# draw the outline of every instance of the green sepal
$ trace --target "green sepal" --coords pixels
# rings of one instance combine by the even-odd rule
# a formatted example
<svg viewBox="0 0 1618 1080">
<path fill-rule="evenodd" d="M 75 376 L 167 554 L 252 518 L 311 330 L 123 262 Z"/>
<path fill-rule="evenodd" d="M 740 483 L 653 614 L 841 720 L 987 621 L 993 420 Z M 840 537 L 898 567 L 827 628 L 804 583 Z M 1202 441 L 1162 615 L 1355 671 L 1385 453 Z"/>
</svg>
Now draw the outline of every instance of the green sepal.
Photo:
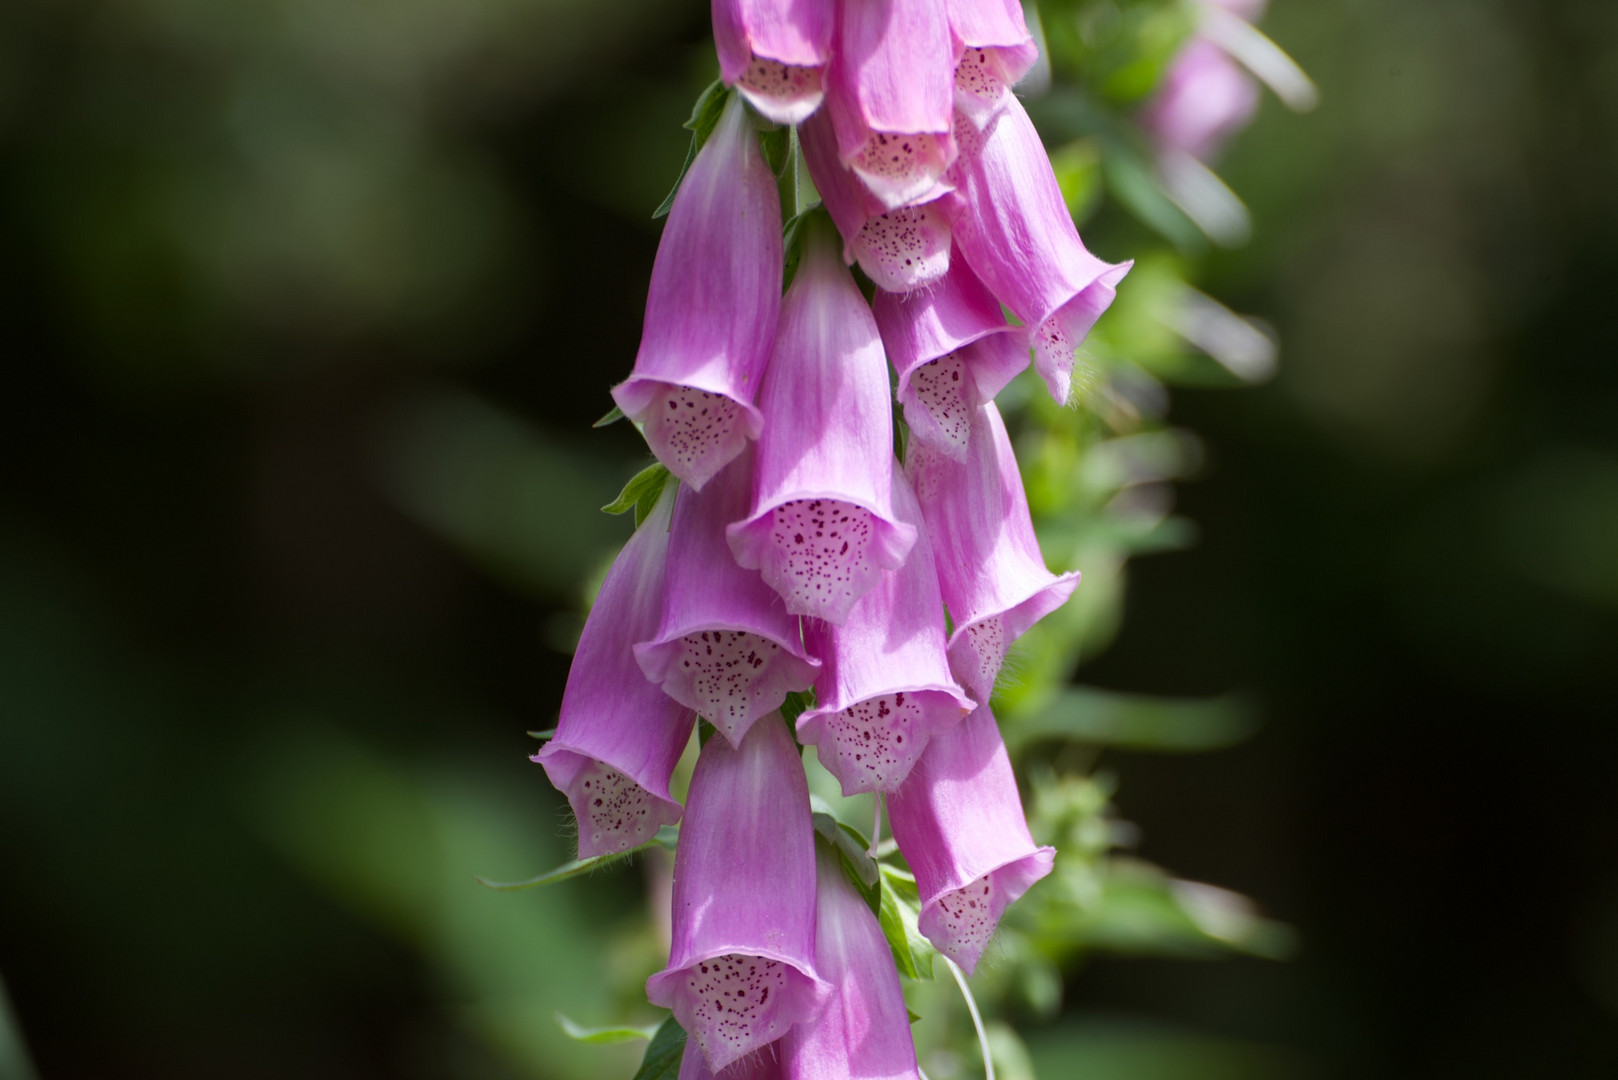
<svg viewBox="0 0 1618 1080">
<path fill-rule="evenodd" d="M 632 1080 L 677 1080 L 688 1035 L 671 1015 L 658 1027 L 649 1044 L 639 1067 Z"/>
<path fill-rule="evenodd" d="M 542 730 L 531 730 L 526 733 L 534 739 L 544 741 L 553 738 L 556 734 L 557 728 Z"/>
<path fill-rule="evenodd" d="M 730 93 L 720 80 L 716 79 L 704 90 L 695 103 L 690 117 L 683 126 L 693 132 L 692 142 L 673 188 L 652 215 L 654 220 L 666 216 L 670 210 L 685 176 L 696 157 L 719 121 Z"/>
<path fill-rule="evenodd" d="M 813 689 L 802 692 L 788 692 L 780 710 L 790 729 L 795 731 L 796 721 L 801 714 L 814 706 L 816 701 Z"/>
<path fill-rule="evenodd" d="M 612 409 L 592 424 L 592 428 L 603 428 L 624 419 L 626 415 L 622 411 L 620 407 L 615 404 Z"/>
<path fill-rule="evenodd" d="M 889 945 L 898 971 L 902 976 L 912 979 L 932 979 L 935 949 L 920 932 L 918 926 L 920 907 L 919 893 L 913 875 L 883 863 L 879 869 L 880 904 L 877 913 L 880 926 Z"/>
<path fill-rule="evenodd" d="M 583 859 L 573 860 L 536 877 L 518 882 L 501 882 L 491 881 L 480 876 L 475 878 L 478 883 L 496 891 L 517 891 L 554 884 L 627 860 L 636 854 L 655 846 L 672 849 L 678 830 L 677 826 L 663 826 L 652 840 L 625 851 Z"/>
<path fill-rule="evenodd" d="M 554 1016 L 557 1023 L 569 1038 L 579 1042 L 591 1044 L 613 1044 L 641 1039 L 652 1040 L 660 1028 L 656 1025 L 641 1027 L 623 1026 L 591 1028 L 581 1026 L 562 1013 L 557 1011 Z"/>
<path fill-rule="evenodd" d="M 652 464 L 632 477 L 613 501 L 601 508 L 605 513 L 619 515 L 634 509 L 637 529 L 656 505 L 671 475 L 667 467 L 659 462 Z"/>
</svg>

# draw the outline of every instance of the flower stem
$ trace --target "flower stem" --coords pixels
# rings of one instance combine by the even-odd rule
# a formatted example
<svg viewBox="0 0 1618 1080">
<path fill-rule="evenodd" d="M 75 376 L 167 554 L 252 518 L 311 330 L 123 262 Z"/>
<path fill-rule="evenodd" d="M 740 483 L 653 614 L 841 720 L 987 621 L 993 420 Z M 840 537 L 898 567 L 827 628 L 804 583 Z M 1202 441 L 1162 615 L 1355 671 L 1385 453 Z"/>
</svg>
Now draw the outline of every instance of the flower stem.
<svg viewBox="0 0 1618 1080">
<path fill-rule="evenodd" d="M 960 968 L 947 956 L 941 953 L 937 956 L 945 964 L 961 990 L 977 1033 L 985 1071 L 985 1080 L 996 1080 L 988 1038 L 974 997 Z"/>
</svg>

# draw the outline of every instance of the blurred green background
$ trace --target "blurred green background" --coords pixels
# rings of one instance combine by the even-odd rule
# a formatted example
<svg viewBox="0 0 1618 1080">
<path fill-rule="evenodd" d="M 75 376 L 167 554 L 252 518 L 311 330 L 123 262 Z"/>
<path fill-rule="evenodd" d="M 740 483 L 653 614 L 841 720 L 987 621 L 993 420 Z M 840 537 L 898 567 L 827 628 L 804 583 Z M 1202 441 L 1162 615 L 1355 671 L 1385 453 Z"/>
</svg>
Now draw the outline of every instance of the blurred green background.
<svg viewBox="0 0 1618 1080">
<path fill-rule="evenodd" d="M 632 987 L 655 950 L 638 869 L 513 896 L 482 891 L 471 877 L 523 878 L 569 856 L 565 806 L 525 756 L 554 713 L 588 583 L 629 527 L 596 511 L 645 458 L 629 425 L 590 430 L 633 358 L 659 223 L 650 220 L 684 157 L 688 104 L 714 72 L 705 5 L 687 0 L 5 0 L 0 12 L 0 972 L 0 1077 L 24 1077 L 18 1031 L 43 1078 L 627 1077 L 639 1048 L 582 1046 L 561 1036 L 555 1010 L 588 1024 L 656 1019 Z M 1108 754 L 1141 853 L 1181 875 L 1242 891 L 1302 935 L 1291 961 L 1094 958 L 1068 975 L 1063 1015 L 1023 1029 L 1042 1077 L 1618 1076 L 1618 349 L 1618 7 L 1609 0 L 1277 0 L 1263 26 L 1317 78 L 1323 105 L 1301 118 L 1270 101 L 1220 165 L 1255 220 L 1248 246 L 1193 257 L 1203 289 L 1274 326 L 1282 344 L 1279 376 L 1256 390 L 1176 390 L 1170 419 L 1203 438 L 1205 462 L 1178 505 L 1201 529 L 1195 548 L 1133 562 L 1122 635 L 1083 669 L 1087 683 L 1135 693 L 1251 696 L 1262 709 L 1259 733 L 1232 749 L 1195 756 Z M 1109 260 L 1135 255 L 1140 226 L 1105 210 L 1085 236 Z"/>
</svg>

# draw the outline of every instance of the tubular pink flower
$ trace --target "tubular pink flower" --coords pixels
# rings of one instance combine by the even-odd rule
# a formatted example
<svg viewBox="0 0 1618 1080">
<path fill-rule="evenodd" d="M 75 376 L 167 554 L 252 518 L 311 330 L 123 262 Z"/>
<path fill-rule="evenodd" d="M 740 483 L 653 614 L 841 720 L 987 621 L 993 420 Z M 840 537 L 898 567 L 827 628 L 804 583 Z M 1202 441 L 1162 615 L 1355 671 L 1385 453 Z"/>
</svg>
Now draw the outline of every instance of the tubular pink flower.
<svg viewBox="0 0 1618 1080">
<path fill-rule="evenodd" d="M 955 149 L 951 125 L 954 56 L 943 6 L 936 0 L 843 0 L 836 53 L 830 67 L 827 106 L 836 135 L 840 159 L 858 175 L 885 208 L 894 209 L 926 196 L 954 160 Z"/>
<path fill-rule="evenodd" d="M 972 419 L 979 405 L 990 400 L 1029 363 L 1029 344 L 1024 330 L 1006 324 L 999 304 L 963 260 L 956 257 L 944 278 L 932 287 L 906 296 L 878 292 L 872 310 L 889 358 L 897 374 L 897 396 L 914 438 L 956 458 L 965 457 Z"/>
<path fill-rule="evenodd" d="M 815 1022 L 794 1027 L 781 1042 L 783 1075 L 793 1080 L 919 1080 L 915 1051 L 901 985 L 881 928 L 866 902 L 846 879 L 839 855 L 817 844 L 816 863 L 818 901 L 816 959 L 818 970 L 833 988 L 830 1004 Z"/>
<path fill-rule="evenodd" d="M 957 249 L 998 300 L 1005 304 L 1032 331 L 1035 367 L 1055 399 L 1065 404 L 1070 392 L 1074 351 L 1115 297 L 1115 288 L 1133 264 L 1112 265 L 1086 251 L 1063 199 L 1041 140 L 1018 99 L 1008 94 L 999 111 L 980 133 L 963 116 L 955 127 L 962 154 L 952 174 L 967 205 L 953 232 Z"/>
<path fill-rule="evenodd" d="M 1179 151 L 1206 162 L 1216 156 L 1225 141 L 1251 121 L 1259 106 L 1261 94 L 1256 81 L 1220 47 L 1204 39 L 1192 39 L 1173 60 L 1161 86 L 1139 116 L 1140 123 L 1161 148 Z"/>
<path fill-rule="evenodd" d="M 838 157 L 835 132 L 825 111 L 801 125 L 800 134 L 805 162 L 822 201 L 844 239 L 844 263 L 857 261 L 880 289 L 904 293 L 942 277 L 949 265 L 952 221 L 960 213 L 960 200 L 948 185 L 938 183 L 927 195 L 927 201 L 889 210 L 868 191 L 857 175 L 845 166 Z"/>
<path fill-rule="evenodd" d="M 634 646 L 644 675 L 679 702 L 708 719 L 735 746 L 752 723 L 781 705 L 789 691 L 808 690 L 821 664 L 804 652 L 798 617 L 788 613 L 779 598 L 757 573 L 736 564 L 725 537 L 725 526 L 745 514 L 750 502 L 754 455 L 746 449 L 701 492 L 682 487 L 677 500 L 668 547 L 668 569 L 661 623 L 654 639 Z"/>
<path fill-rule="evenodd" d="M 841 628 L 813 619 L 804 626 L 807 643 L 824 665 L 816 685 L 817 705 L 797 718 L 799 741 L 816 746 L 821 763 L 839 780 L 844 795 L 897 789 L 933 735 L 950 728 L 975 706 L 951 676 L 945 650 L 943 611 L 933 560 L 915 497 L 902 473 L 895 475 L 893 499 L 899 519 L 917 528 L 917 541 L 903 567 L 882 576 L 881 583 L 854 604 Z"/>
<path fill-rule="evenodd" d="M 779 124 L 799 124 L 817 109 L 823 97 L 824 72 L 830 57 L 835 18 L 834 0 L 712 0 L 712 20 L 722 79 L 728 85 L 734 85 L 761 114 Z"/>
<path fill-rule="evenodd" d="M 565 687 L 556 734 L 532 760 L 542 764 L 551 782 L 567 795 L 578 823 L 578 857 L 587 858 L 629 849 L 652 838 L 660 826 L 680 820 L 681 808 L 668 793 L 671 774 L 690 736 L 694 715 L 641 676 L 631 644 L 655 629 L 663 590 L 673 496 L 668 492 L 622 549 L 608 574 L 582 632 Z"/>
<path fill-rule="evenodd" d="M 970 974 L 977 964 L 1005 909 L 1052 869 L 1055 849 L 1035 845 L 1028 829 L 1009 758 L 991 711 L 982 706 L 949 732 L 935 738 L 899 791 L 886 800 L 892 831 L 917 880 L 922 906 L 918 928 L 937 948 Z"/>
<path fill-rule="evenodd" d="M 799 754 L 778 715 L 752 726 L 738 748 L 721 739 L 708 739 L 695 768 L 674 867 L 671 956 L 667 968 L 647 980 L 646 993 L 653 1004 L 670 1008 L 715 1072 L 780 1038 L 794 1025 L 817 1016 L 831 991 L 814 966 L 815 914 L 814 844 L 806 781 Z"/>
<path fill-rule="evenodd" d="M 683 1054 L 677 1080 L 781 1080 L 783 1073 L 778 1054 L 778 1044 L 769 1045 L 760 1050 L 745 1056 L 717 1073 L 709 1069 L 696 1040 L 688 1038 Z"/>
<path fill-rule="evenodd" d="M 651 450 L 677 477 L 698 489 L 759 433 L 762 419 L 753 402 L 778 322 L 782 255 L 780 205 L 776 182 L 759 149 L 740 97 L 732 96 L 716 128 L 681 182 L 654 262 L 641 344 L 631 378 L 612 389 L 613 398 L 624 413 L 641 425 Z"/>
<path fill-rule="evenodd" d="M 1038 544 L 1010 440 L 996 406 L 991 402 L 981 405 L 974 418 L 966 459 L 958 461 L 924 446 L 913 447 L 906 464 L 931 539 L 942 595 L 955 625 L 947 650 L 952 670 L 966 691 L 980 702 L 987 702 L 1009 645 L 1035 623 L 1067 600 L 1080 579 L 1077 572 L 1055 575 L 1047 569 Z"/>
<path fill-rule="evenodd" d="M 740 565 L 761 570 L 764 580 L 784 598 L 787 610 L 841 624 L 855 601 L 876 586 L 881 571 L 899 568 L 915 542 L 915 528 L 895 519 L 892 504 L 892 418 L 883 350 L 869 309 L 836 252 L 829 225 L 810 217 L 801 264 L 784 300 L 780 330 L 758 401 L 768 421 L 758 447 L 751 516 L 729 526 L 726 536 Z"/>
<path fill-rule="evenodd" d="M 955 105 L 979 128 L 1000 108 L 1011 87 L 1023 77 L 1037 60 L 1037 51 L 1027 27 L 1019 0 L 946 0 L 945 5 L 952 39 L 958 59 L 955 68 Z"/>
</svg>

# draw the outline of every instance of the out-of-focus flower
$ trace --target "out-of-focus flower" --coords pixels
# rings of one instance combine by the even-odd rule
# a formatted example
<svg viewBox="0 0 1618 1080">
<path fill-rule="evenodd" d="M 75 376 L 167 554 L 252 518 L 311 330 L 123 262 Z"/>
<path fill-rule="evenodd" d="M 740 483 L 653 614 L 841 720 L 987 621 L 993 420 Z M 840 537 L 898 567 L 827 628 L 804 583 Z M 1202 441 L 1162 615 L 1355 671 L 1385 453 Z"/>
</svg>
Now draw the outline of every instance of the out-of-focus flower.
<svg viewBox="0 0 1618 1080">
<path fill-rule="evenodd" d="M 1053 574 L 1047 569 L 1032 524 L 1029 508 L 1007 431 L 995 405 L 990 401 L 975 411 L 967 454 L 959 461 L 924 446 L 915 446 L 906 463 L 931 539 L 942 595 L 955 626 L 947 649 L 955 677 L 977 701 L 987 702 L 1009 645 L 1039 620 L 1066 601 L 1079 581 L 1079 573 Z"/>
<path fill-rule="evenodd" d="M 1139 115 L 1140 123 L 1161 149 L 1177 151 L 1206 162 L 1214 157 L 1227 139 L 1249 123 L 1259 107 L 1260 90 L 1256 81 L 1222 48 L 1202 38 L 1193 38 L 1173 60 L 1160 88 Z"/>
<path fill-rule="evenodd" d="M 883 932 L 869 906 L 847 880 L 839 856 L 825 845 L 817 845 L 816 864 L 818 901 L 816 955 L 818 970 L 833 988 L 829 1004 L 816 1020 L 794 1027 L 781 1042 L 782 1075 L 789 1080 L 918 1080 L 919 1075 L 907 1008 Z"/>
<path fill-rule="evenodd" d="M 758 572 L 738 566 L 725 539 L 725 526 L 745 514 L 750 504 L 754 453 L 747 448 L 700 492 L 682 487 L 676 504 L 668 546 L 668 566 L 661 623 L 654 639 L 635 645 L 635 653 L 646 676 L 682 704 L 696 710 L 735 745 L 754 721 L 781 706 L 788 692 L 808 690 L 820 665 L 804 651 L 798 617 L 788 613 Z"/>
<path fill-rule="evenodd" d="M 763 419 L 753 404 L 779 317 L 782 252 L 780 205 L 776 182 L 759 149 L 740 96 L 731 97 L 715 129 L 681 182 L 655 259 L 641 343 L 632 376 L 612 390 L 621 411 L 641 425 L 652 451 L 677 477 L 698 489 L 740 452 L 747 438 L 757 438 Z"/>
<path fill-rule="evenodd" d="M 902 473 L 895 473 L 893 502 L 899 518 L 917 530 L 917 541 L 903 567 L 882 576 L 881 583 L 854 604 L 841 627 L 810 619 L 805 626 L 806 643 L 825 665 L 816 684 L 817 705 L 800 716 L 797 725 L 800 741 L 816 746 L 820 762 L 839 780 L 844 794 L 896 790 L 935 733 L 949 729 L 974 707 L 950 674 L 945 649 L 943 610 L 929 544 L 915 498 Z"/>
<path fill-rule="evenodd" d="M 879 292 L 872 310 L 897 377 L 896 395 L 914 438 L 955 458 L 964 456 L 970 435 L 971 421 L 979 405 L 990 400 L 1030 363 L 1028 338 L 1024 329 L 1007 325 L 999 304 L 962 258 L 953 259 L 945 277 L 933 287 L 904 296 Z"/>
<path fill-rule="evenodd" d="M 757 569 L 784 600 L 788 611 L 842 623 L 853 603 L 876 586 L 880 573 L 901 566 L 915 541 L 915 529 L 896 519 L 892 504 L 893 435 L 889 385 L 881 343 L 871 312 L 840 258 L 831 224 L 816 214 L 805 220 L 804 256 L 783 304 L 780 330 L 759 397 L 767 424 L 758 446 L 752 513 L 728 528 L 729 543 L 740 565 Z"/>
<path fill-rule="evenodd" d="M 680 820 L 681 808 L 668 793 L 671 774 L 689 739 L 695 715 L 644 678 L 634 660 L 631 644 L 655 630 L 662 600 L 674 492 L 668 491 L 626 544 L 610 570 L 583 630 L 566 683 L 556 734 L 532 760 L 541 764 L 554 785 L 567 795 L 578 823 L 578 856 L 585 858 L 626 850 L 651 839 L 660 826 Z"/>
<path fill-rule="evenodd" d="M 955 127 L 961 155 L 951 175 L 967 206 L 955 225 L 956 247 L 994 296 L 1033 331 L 1034 366 L 1055 399 L 1063 404 L 1069 398 L 1074 352 L 1113 299 L 1116 287 L 1133 264 L 1111 265 L 1090 254 L 1082 243 L 1037 132 L 1018 99 L 1010 95 L 981 133 L 961 115 Z"/>
<path fill-rule="evenodd" d="M 667 968 L 648 979 L 646 990 L 651 1003 L 671 1009 L 681 1025 L 698 1044 L 708 1067 L 715 1072 L 781 1038 L 794 1025 L 815 1017 L 832 989 L 817 974 L 814 958 L 816 900 L 813 841 L 807 784 L 798 752 L 778 713 L 753 724 L 737 748 L 721 737 L 707 740 L 696 765 L 674 866 L 671 956 Z"/>
<path fill-rule="evenodd" d="M 1055 849 L 1035 845 L 1028 829 L 1010 762 L 993 714 L 983 705 L 949 732 L 935 738 L 898 792 L 887 798 L 892 831 L 916 878 L 922 904 L 918 927 L 933 945 L 968 972 L 973 972 L 1005 909 L 1052 869 Z"/>
<path fill-rule="evenodd" d="M 713 29 L 723 82 L 735 86 L 762 115 L 777 123 L 799 124 L 818 109 L 823 97 L 825 70 L 830 57 L 836 12 L 833 0 L 712 0 Z"/>
</svg>

